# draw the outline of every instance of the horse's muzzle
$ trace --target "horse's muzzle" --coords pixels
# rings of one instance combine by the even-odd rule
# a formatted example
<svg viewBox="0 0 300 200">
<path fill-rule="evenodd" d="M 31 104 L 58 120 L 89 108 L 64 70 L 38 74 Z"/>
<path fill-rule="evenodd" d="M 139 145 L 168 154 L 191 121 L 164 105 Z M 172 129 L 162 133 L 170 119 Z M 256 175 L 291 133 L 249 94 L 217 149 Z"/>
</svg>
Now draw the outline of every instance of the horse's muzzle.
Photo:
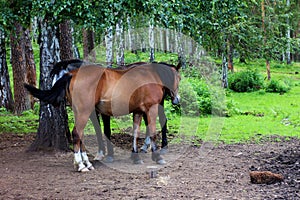
<svg viewBox="0 0 300 200">
<path fill-rule="evenodd" d="M 180 97 L 178 94 L 177 97 L 176 95 L 172 101 L 173 106 L 174 105 L 178 105 L 180 102 Z"/>
</svg>

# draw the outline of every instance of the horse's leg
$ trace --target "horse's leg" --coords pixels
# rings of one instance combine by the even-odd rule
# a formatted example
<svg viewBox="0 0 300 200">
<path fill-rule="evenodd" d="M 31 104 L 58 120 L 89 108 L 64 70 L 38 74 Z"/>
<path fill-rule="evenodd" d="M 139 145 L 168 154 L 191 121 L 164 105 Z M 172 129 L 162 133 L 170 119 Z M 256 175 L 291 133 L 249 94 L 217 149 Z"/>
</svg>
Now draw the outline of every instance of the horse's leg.
<svg viewBox="0 0 300 200">
<path fill-rule="evenodd" d="M 101 117 L 102 115 L 102 119 L 104 126 L 104 133 L 106 137 L 107 145 L 107 156 L 105 160 L 105 162 L 109 163 L 113 162 L 114 158 L 114 153 L 113 146 L 111 142 L 111 133 L 110 120 L 110 116 L 102 114 Z"/>
<path fill-rule="evenodd" d="M 162 157 L 161 158 L 160 153 L 158 150 L 156 143 L 156 120 L 158 113 L 158 103 L 157 105 L 153 105 L 146 114 L 147 114 L 147 118 L 149 130 L 149 133 L 151 141 L 152 159 L 154 161 L 159 164 L 164 164 L 166 163 Z"/>
<path fill-rule="evenodd" d="M 168 147 L 167 134 L 166 136 L 167 130 L 167 119 L 164 110 L 164 101 L 163 99 L 158 107 L 159 122 L 161 127 L 162 137 L 162 141 L 160 153 L 162 154 L 166 154 L 168 151 Z M 144 113 L 143 117 L 146 124 L 147 129 L 146 132 L 146 138 L 145 138 L 143 146 L 141 148 L 141 152 L 147 153 L 147 150 L 150 145 L 151 142 L 149 134 L 148 126 L 146 121 L 147 121 L 146 115 Z"/>
<path fill-rule="evenodd" d="M 164 110 L 164 99 L 163 99 L 158 107 L 159 122 L 161 127 L 162 137 L 162 141 L 160 153 L 163 154 L 167 153 L 168 149 L 168 144 L 167 137 L 166 132 L 167 134 L 167 120 Z"/>
<path fill-rule="evenodd" d="M 94 170 L 94 168 L 90 161 L 89 160 L 87 154 L 86 148 L 84 144 L 83 140 L 82 138 L 81 148 L 82 152 L 81 150 L 81 154 L 84 164 L 85 164 L 87 169 L 89 169 L 86 171 L 90 170 Z"/>
<path fill-rule="evenodd" d="M 98 150 L 97 154 L 94 159 L 99 161 L 103 159 L 104 158 L 105 148 L 102 135 L 101 127 L 99 117 L 99 113 L 95 110 L 91 113 L 90 118 L 93 124 L 96 134 L 98 145 Z"/>
<path fill-rule="evenodd" d="M 76 169 L 76 170 L 80 172 L 84 172 L 89 171 L 84 164 L 82 159 L 81 150 L 81 142 L 82 144 L 80 134 L 77 130 L 75 125 L 72 132 L 74 148 L 74 166 Z"/>
<path fill-rule="evenodd" d="M 83 131 L 86 124 L 88 120 L 90 113 L 89 114 L 85 113 L 80 113 L 80 116 L 76 111 L 74 112 L 75 118 L 75 124 L 74 128 L 72 132 L 73 136 L 74 150 L 74 164 L 79 167 L 78 168 L 77 170 L 80 172 L 84 172 L 94 169 L 92 165 L 89 161 L 83 139 Z"/>
<path fill-rule="evenodd" d="M 143 118 L 146 125 L 146 134 L 143 146 L 141 148 L 141 152 L 146 153 L 147 153 L 148 149 L 150 145 L 150 139 L 148 127 L 147 121 L 147 117 L 146 114 L 143 114 Z"/>
<path fill-rule="evenodd" d="M 131 156 L 132 161 L 133 159 L 134 164 L 142 164 L 143 162 L 140 158 L 138 154 L 138 140 L 140 129 L 141 121 L 143 116 L 142 115 L 142 114 L 137 113 L 133 113 L 133 144 L 133 148 Z"/>
</svg>

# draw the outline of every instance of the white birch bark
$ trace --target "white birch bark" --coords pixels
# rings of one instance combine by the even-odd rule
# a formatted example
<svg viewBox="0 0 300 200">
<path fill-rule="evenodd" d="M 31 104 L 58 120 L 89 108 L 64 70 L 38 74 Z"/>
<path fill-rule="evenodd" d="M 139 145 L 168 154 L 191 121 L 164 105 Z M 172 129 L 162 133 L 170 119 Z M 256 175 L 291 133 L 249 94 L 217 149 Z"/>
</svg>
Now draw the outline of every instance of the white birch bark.
<svg viewBox="0 0 300 200">
<path fill-rule="evenodd" d="M 9 75 L 8 70 L 6 59 L 5 37 L 4 33 L 1 30 L 0 29 L 0 107 L 5 107 L 7 111 L 8 110 L 13 111 L 13 102 L 12 91 L 11 91 Z"/>
<path fill-rule="evenodd" d="M 124 58 L 124 46 L 123 29 L 123 22 L 124 21 L 120 20 L 119 21 L 116 25 L 116 47 L 117 47 L 116 51 L 117 55 L 116 56 L 117 64 L 120 68 L 121 67 L 125 65 Z"/>
<path fill-rule="evenodd" d="M 150 53 L 150 57 L 149 61 L 152 62 L 155 60 L 154 49 L 155 48 L 154 45 L 155 47 L 154 42 L 155 42 L 154 39 L 154 25 L 153 25 L 154 23 L 152 18 L 149 23 L 149 41 Z"/>
<path fill-rule="evenodd" d="M 291 46 L 290 42 L 291 38 L 291 32 L 290 27 L 289 16 L 287 19 L 287 29 L 286 36 L 287 42 L 286 57 L 287 64 L 291 64 L 291 51 L 290 53 Z M 290 0 L 287 0 L 286 3 L 286 5 L 289 9 L 290 5 Z"/>
<path fill-rule="evenodd" d="M 107 30 L 107 33 L 105 37 L 106 49 L 106 59 L 107 67 L 110 68 L 112 67 L 113 61 L 113 29 L 111 25 Z"/>
</svg>

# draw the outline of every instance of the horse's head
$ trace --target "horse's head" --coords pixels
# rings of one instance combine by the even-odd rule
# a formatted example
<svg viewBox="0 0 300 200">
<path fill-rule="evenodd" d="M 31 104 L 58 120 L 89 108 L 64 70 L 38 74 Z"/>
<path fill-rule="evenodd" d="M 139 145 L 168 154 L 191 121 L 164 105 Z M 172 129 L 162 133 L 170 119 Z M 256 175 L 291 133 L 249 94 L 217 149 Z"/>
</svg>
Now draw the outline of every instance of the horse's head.
<svg viewBox="0 0 300 200">
<path fill-rule="evenodd" d="M 164 65 L 164 67 L 161 66 L 158 71 L 159 74 L 164 85 L 166 94 L 170 96 L 174 105 L 176 105 L 180 103 L 179 88 L 179 83 L 181 78 L 179 73 L 180 65 L 176 66 L 170 64 L 164 63 L 159 63 L 157 64 Z"/>
<path fill-rule="evenodd" d="M 172 104 L 176 105 L 180 103 L 179 87 L 179 83 L 181 79 L 179 71 L 180 66 L 178 66 L 175 68 L 173 67 L 171 68 L 174 74 L 174 80 L 172 86 L 173 87 L 169 89 L 170 93 L 169 91 L 172 100 Z"/>
</svg>

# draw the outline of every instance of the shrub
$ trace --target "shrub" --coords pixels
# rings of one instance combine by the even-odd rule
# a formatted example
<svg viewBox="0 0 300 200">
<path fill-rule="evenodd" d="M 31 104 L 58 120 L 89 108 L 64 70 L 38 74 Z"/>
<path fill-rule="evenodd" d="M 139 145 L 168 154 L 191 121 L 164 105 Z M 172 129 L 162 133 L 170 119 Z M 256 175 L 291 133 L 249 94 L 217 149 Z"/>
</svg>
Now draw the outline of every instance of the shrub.
<svg viewBox="0 0 300 200">
<path fill-rule="evenodd" d="M 213 91 L 212 92 L 213 88 L 209 88 L 207 84 L 204 80 L 195 78 L 186 78 L 181 80 L 179 93 L 181 97 L 180 107 L 176 106 L 170 107 L 170 103 L 166 103 L 166 111 L 168 114 L 171 110 L 172 113 L 177 113 L 188 116 L 194 116 L 214 114 L 221 115 L 225 112 L 226 108 L 226 104 L 220 101 L 217 91 Z"/>
<path fill-rule="evenodd" d="M 276 80 L 272 79 L 268 84 L 266 88 L 266 92 L 280 93 L 284 93 L 288 92 L 291 88 L 291 87 L 288 81 Z"/>
<path fill-rule="evenodd" d="M 263 86 L 263 79 L 261 75 L 256 71 L 250 70 L 245 70 L 247 71 L 238 72 L 229 74 L 228 81 L 228 85 L 231 90 L 238 92 L 250 92 L 258 90 L 262 88 Z"/>
</svg>

